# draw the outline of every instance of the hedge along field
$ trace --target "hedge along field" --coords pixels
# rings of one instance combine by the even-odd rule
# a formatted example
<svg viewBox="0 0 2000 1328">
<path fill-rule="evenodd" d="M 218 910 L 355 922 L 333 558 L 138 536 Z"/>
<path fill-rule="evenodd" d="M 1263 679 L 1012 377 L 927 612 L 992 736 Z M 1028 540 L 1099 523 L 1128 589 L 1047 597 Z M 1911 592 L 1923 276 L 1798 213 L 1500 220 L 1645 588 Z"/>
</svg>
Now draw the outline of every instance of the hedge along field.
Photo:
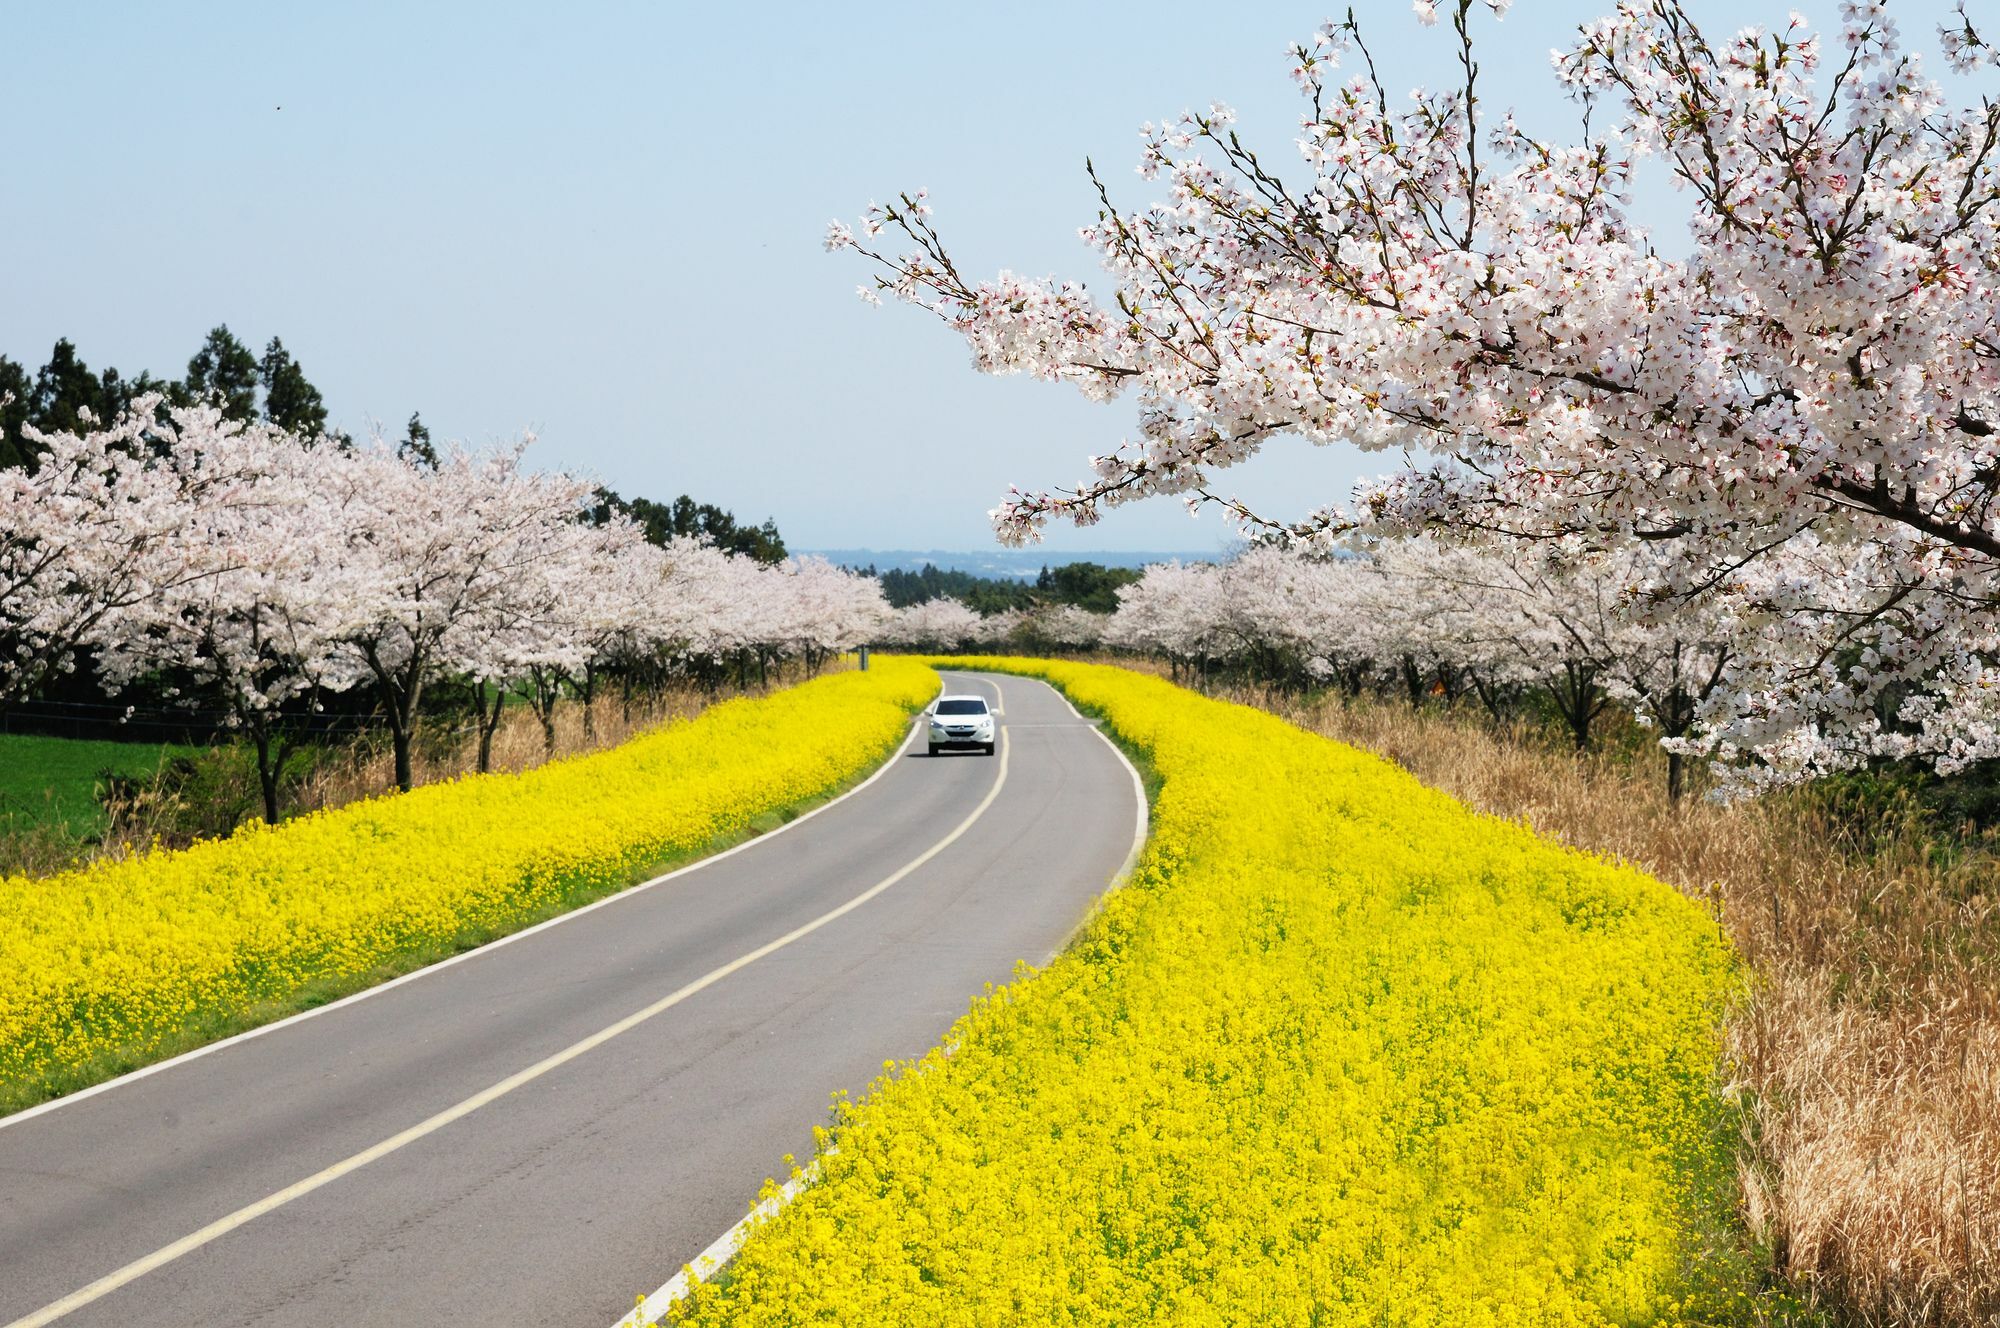
<svg viewBox="0 0 2000 1328">
<path fill-rule="evenodd" d="M 868 672 L 836 673 L 760 699 L 733 700 L 614 749 L 517 774 L 473 776 L 309 815 L 274 827 L 250 825 L 230 837 L 43 878 L 0 878 L 0 1109 L 15 1109 L 181 1048 L 243 1011 L 290 1001 L 319 984 L 342 985 L 410 955 L 430 956 L 504 931 L 621 887 L 749 829 L 756 818 L 824 796 L 885 759 L 907 734 L 908 715 L 936 692 L 936 675 L 915 661 L 883 661 Z"/>
<path fill-rule="evenodd" d="M 725 1272 L 673 1308 L 687 1324 L 1636 1324 L 1737 1319 L 1749 1311 L 1726 1223 L 1731 1154 L 1717 1098 L 1718 1022 L 1738 977 L 1717 925 L 1676 892 L 1636 871 L 1553 846 L 1519 826 L 1473 814 L 1383 761 L 1242 708 L 1116 668 L 1015 659 L 953 659 L 949 666 L 1023 672 L 1051 680 L 1153 766 L 1160 781 L 1150 844 L 1132 879 L 1058 960 L 977 1002 L 937 1051 L 894 1070 L 839 1115 L 816 1182 L 754 1234 Z"/>
</svg>

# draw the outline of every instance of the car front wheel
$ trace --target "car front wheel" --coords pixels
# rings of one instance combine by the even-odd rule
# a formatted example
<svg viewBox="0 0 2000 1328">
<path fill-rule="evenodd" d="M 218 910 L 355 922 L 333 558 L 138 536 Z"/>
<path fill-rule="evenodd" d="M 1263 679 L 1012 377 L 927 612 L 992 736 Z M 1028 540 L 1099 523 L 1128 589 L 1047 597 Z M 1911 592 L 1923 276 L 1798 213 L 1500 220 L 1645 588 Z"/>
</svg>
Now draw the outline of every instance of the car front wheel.
<svg viewBox="0 0 2000 1328">
<path fill-rule="evenodd" d="M 991 756 L 995 754 L 997 744 L 989 742 L 983 745 L 984 755 Z"/>
</svg>

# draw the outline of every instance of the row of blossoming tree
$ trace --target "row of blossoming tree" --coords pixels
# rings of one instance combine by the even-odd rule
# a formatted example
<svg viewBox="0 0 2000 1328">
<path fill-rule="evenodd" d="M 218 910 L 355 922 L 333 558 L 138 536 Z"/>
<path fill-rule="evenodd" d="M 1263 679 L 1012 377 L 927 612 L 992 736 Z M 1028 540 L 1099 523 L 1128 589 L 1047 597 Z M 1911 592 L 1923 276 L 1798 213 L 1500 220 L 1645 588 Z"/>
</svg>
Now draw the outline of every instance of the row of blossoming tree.
<svg viewBox="0 0 2000 1328">
<path fill-rule="evenodd" d="M 1500 722 L 1513 718 L 1536 695 L 1561 718 L 1577 748 L 1588 747 L 1599 718 L 1616 706 L 1659 734 L 1669 753 L 1669 793 L 1680 796 L 1688 755 L 1704 750 L 1696 721 L 1740 647 L 1738 622 L 1681 616 L 1668 625 L 1635 623 L 1620 611 L 1621 597 L 1645 569 L 1630 565 L 1529 562 L 1502 552 L 1447 546 L 1419 539 L 1384 543 L 1365 557 L 1323 558 L 1261 545 L 1224 564 L 1159 564 L 1121 594 L 1119 607 L 1095 633 L 1102 645 L 1164 657 L 1177 674 L 1202 679 L 1219 667 L 1265 682 L 1337 687 L 1351 697 L 1373 689 L 1404 696 L 1413 704 L 1479 704 Z"/>
<path fill-rule="evenodd" d="M 433 464 L 379 444 L 355 447 L 297 435 L 266 422 L 229 420 L 211 406 L 172 407 L 148 398 L 108 425 L 35 437 L 43 451 L 36 469 L 0 470 L 0 713 L 87 658 L 111 691 L 160 675 L 220 706 L 255 751 L 267 816 L 277 819 L 280 778 L 304 720 L 333 694 L 368 688 L 392 741 L 398 785 L 410 788 L 412 744 L 427 691 L 446 677 L 466 683 L 473 697 L 482 771 L 507 698 L 525 697 L 552 744 L 555 708 L 566 695 L 590 701 L 607 670 L 642 682 L 725 660 L 763 676 L 775 661 L 795 657 L 815 672 L 834 653 L 868 640 L 889 612 L 875 582 L 810 559 L 767 565 L 688 538 L 652 545 L 630 518 L 592 519 L 596 490 L 588 480 L 524 468 L 522 442 L 492 451 L 449 450 Z"/>
<path fill-rule="evenodd" d="M 896 609 L 878 631 L 876 638 L 884 644 L 921 651 L 1018 650 L 1034 653 L 1086 651 L 1098 645 L 1110 616 L 1069 604 L 1041 605 L 1027 610 L 1009 609 L 983 615 L 959 599 L 942 596 Z"/>
<path fill-rule="evenodd" d="M 1377 542 L 1365 556 L 1325 557 L 1264 543 L 1222 563 L 1152 564 L 1137 583 L 1120 589 L 1115 613 L 1099 615 L 1069 604 L 983 615 L 947 596 L 898 609 L 876 635 L 884 643 L 935 651 L 1087 652 L 1100 647 L 1164 659 L 1178 678 L 1206 682 L 1221 668 L 1247 680 L 1293 686 L 1336 686 L 1352 697 L 1372 689 L 1402 694 L 1414 705 L 1475 700 L 1498 721 L 1507 721 L 1536 693 L 1559 715 L 1578 749 L 1588 748 L 1598 719 L 1616 705 L 1659 733 L 1669 752 L 1669 792 L 1682 792 L 1687 756 L 1703 748 L 1694 731 L 1700 708 L 1721 682 L 1744 625 L 1730 618 L 1681 614 L 1664 623 L 1637 623 L 1621 611 L 1623 596 L 1647 574 L 1633 559 L 1530 562 L 1511 553 L 1410 539 Z"/>
<path fill-rule="evenodd" d="M 1845 0 L 1838 34 L 1813 33 L 1799 17 L 1712 38 L 1677 0 L 1627 0 L 1556 55 L 1555 76 L 1584 109 L 1571 136 L 1543 137 L 1483 106 L 1476 36 L 1481 0 L 1419 1 L 1420 17 L 1449 19 L 1455 77 L 1445 89 L 1394 99 L 1352 17 L 1294 47 L 1303 181 L 1246 147 L 1222 106 L 1147 130 L 1140 172 L 1166 195 L 1144 209 L 1120 208 L 1102 184 L 1099 218 L 1083 230 L 1115 284 L 1109 305 L 1070 281 L 967 278 L 946 250 L 921 190 L 829 231 L 829 247 L 857 249 L 879 266 L 876 288 L 933 311 L 968 340 L 980 368 L 1068 382 L 1099 399 L 1138 394 L 1139 437 L 1092 461 L 1090 476 L 1071 490 L 1013 493 L 995 513 L 1003 538 L 1030 539 L 1052 517 L 1092 523 L 1110 506 L 1160 493 L 1223 506 L 1248 528 L 1314 548 L 1426 532 L 1444 541 L 1506 549 L 1528 576 L 1577 577 L 1613 588 L 1606 620 L 1671 641 L 1703 641 L 1729 623 L 1731 647 L 1694 694 L 1691 733 L 1750 783 L 1797 780 L 1882 757 L 1921 757 L 1947 770 L 2000 753 L 2000 101 L 1954 105 L 1901 37 L 1886 0 Z M 1402 452 L 1415 459 L 1342 505 L 1289 520 L 1253 511 L 1215 489 L 1215 476 L 1283 436 Z M 1673 180 L 1687 206 L 1685 257 L 1665 253 L 1633 212 L 1632 187 L 1647 169 Z M 1937 33 L 1944 60 L 1960 79 L 1991 75 L 2000 53 L 1960 8 Z"/>
</svg>

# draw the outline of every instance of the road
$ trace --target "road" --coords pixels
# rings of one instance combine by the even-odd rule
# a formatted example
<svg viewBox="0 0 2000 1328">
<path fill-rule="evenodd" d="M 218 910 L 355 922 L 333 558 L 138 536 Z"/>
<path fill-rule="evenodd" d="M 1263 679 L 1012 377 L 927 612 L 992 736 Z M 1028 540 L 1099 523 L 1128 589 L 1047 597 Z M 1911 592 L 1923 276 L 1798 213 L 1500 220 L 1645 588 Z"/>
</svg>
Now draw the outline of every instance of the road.
<svg viewBox="0 0 2000 1328">
<path fill-rule="evenodd" d="M 814 816 L 719 859 L 359 998 L 0 1124 L 0 1325 L 399 1325 L 461 1322 L 606 1328 L 743 1216 L 765 1177 L 785 1174 L 785 1155 L 808 1158 L 835 1089 L 859 1095 L 886 1062 L 930 1048 L 986 983 L 1006 982 L 1018 960 L 1043 963 L 1087 913 L 1131 850 L 1140 797 L 1132 775 L 1105 741 L 1043 683 L 984 675 L 947 675 L 948 690 L 982 690 L 1002 705 L 1003 756 L 925 756 L 919 734 L 871 783 Z"/>
</svg>

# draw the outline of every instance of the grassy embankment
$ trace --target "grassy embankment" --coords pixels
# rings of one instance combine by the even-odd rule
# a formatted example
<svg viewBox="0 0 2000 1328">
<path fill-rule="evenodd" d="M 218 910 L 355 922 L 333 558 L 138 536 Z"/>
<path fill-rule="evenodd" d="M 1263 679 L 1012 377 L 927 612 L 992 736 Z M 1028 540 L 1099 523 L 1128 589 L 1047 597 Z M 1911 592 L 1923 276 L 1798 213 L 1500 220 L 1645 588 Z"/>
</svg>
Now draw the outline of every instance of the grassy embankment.
<svg viewBox="0 0 2000 1328">
<path fill-rule="evenodd" d="M 39 828 L 68 843 L 81 846 L 98 839 L 109 826 L 109 816 L 98 794 L 102 776 L 106 771 L 134 780 L 149 780 L 173 757 L 191 755 L 198 749 L 177 745 L 79 740 L 28 735 L 0 734 L 0 834 L 28 834 Z"/>
</svg>

